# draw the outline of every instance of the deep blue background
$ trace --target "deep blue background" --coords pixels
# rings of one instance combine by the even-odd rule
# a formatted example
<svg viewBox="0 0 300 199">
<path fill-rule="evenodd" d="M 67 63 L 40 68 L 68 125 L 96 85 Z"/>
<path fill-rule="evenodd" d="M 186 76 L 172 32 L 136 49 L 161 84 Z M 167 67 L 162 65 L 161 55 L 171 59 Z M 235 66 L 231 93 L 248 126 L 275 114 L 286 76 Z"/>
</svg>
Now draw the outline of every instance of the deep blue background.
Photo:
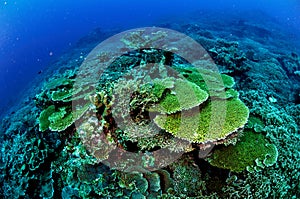
<svg viewBox="0 0 300 199">
<path fill-rule="evenodd" d="M 103 29 L 118 28 L 123 29 L 146 26 L 162 18 L 170 17 L 179 18 L 186 13 L 195 11 L 208 9 L 213 10 L 232 10 L 232 12 L 240 12 L 244 10 L 259 9 L 269 14 L 283 23 L 287 27 L 292 27 L 299 32 L 300 22 L 300 15 L 299 0 L 231 0 L 153 0 L 55 0 L 18 0 L 14 1 L 8 0 L 0 0 L 0 114 L 8 107 L 13 105 L 16 100 L 18 100 L 18 95 L 32 79 L 63 51 L 71 47 L 78 39 L 86 34 L 93 29 L 99 27 Z"/>
</svg>

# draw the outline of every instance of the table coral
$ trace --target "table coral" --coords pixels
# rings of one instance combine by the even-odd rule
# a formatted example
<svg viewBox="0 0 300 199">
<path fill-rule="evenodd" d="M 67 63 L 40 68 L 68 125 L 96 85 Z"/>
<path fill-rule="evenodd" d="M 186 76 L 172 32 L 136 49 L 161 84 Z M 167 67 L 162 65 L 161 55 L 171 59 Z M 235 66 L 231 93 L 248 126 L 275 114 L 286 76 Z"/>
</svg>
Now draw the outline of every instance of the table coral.
<svg viewBox="0 0 300 199">
<path fill-rule="evenodd" d="M 36 95 L 36 104 L 43 108 L 38 119 L 40 131 L 44 131 L 48 130 L 55 131 L 64 131 L 69 127 L 85 113 L 90 107 L 91 103 L 88 99 L 89 94 L 88 87 L 83 87 L 78 89 L 74 89 L 73 86 L 75 81 L 74 76 L 74 71 L 68 70 L 59 77 L 50 79 L 46 84 L 44 88 L 40 94 Z"/>
<path fill-rule="evenodd" d="M 237 99 L 227 100 L 226 107 L 226 117 L 222 126 L 217 123 L 212 123 L 210 127 L 210 121 L 218 122 L 218 119 L 212 119 L 212 104 L 208 103 L 204 108 L 200 109 L 200 111 L 196 110 L 191 110 L 182 114 L 180 113 L 168 115 L 161 115 L 157 116 L 154 120 L 157 125 L 179 138 L 185 139 L 191 142 L 196 143 L 221 140 L 225 138 L 232 133 L 243 127 L 247 121 L 248 115 L 249 113 L 247 107 L 239 100 Z M 219 102 L 221 105 L 223 101 L 216 101 L 217 105 Z M 224 113 L 218 113 L 222 115 Z M 222 118 L 222 116 L 219 117 Z"/>
<path fill-rule="evenodd" d="M 39 118 L 39 130 L 41 131 L 45 131 L 49 128 L 50 124 L 49 117 L 50 116 L 55 112 L 55 107 L 56 106 L 52 105 L 48 107 L 41 112 Z"/>
<path fill-rule="evenodd" d="M 225 92 L 217 91 L 213 89 L 209 90 L 206 86 L 206 92 L 210 94 L 210 99 L 200 105 L 199 108 L 194 108 L 198 106 L 192 106 L 188 109 L 181 108 L 177 110 L 166 115 L 159 114 L 154 118 L 154 122 L 161 128 L 175 136 L 189 141 L 195 143 L 197 143 L 220 140 L 225 138 L 232 133 L 243 127 L 248 120 L 249 110 L 238 98 L 238 92 L 231 88 L 234 84 L 233 78 L 222 74 L 221 76 L 222 82 L 225 86 L 223 88 Z M 212 72 L 206 72 L 202 74 L 194 68 L 179 68 L 178 70 L 183 73 L 185 78 L 203 88 L 207 82 L 204 81 L 205 78 L 212 79 L 217 78 L 217 75 Z M 226 116 L 222 117 L 223 111 L 226 111 Z M 217 88 L 214 85 L 213 88 Z M 186 102 L 182 100 L 184 104 Z"/>
<path fill-rule="evenodd" d="M 215 150 L 214 151 L 211 157 L 208 158 L 208 161 L 214 166 L 226 169 L 230 169 L 232 171 L 237 172 L 241 172 L 245 170 L 251 171 L 258 170 L 258 167 L 262 168 L 271 166 L 275 164 L 278 156 L 278 152 L 276 146 L 268 142 L 262 134 L 255 133 L 250 131 L 244 131 L 243 135 L 239 141 L 233 147 L 232 145 L 225 147 L 221 147 Z"/>
<path fill-rule="evenodd" d="M 174 81 L 175 87 L 174 85 L 174 89 L 170 89 L 165 95 L 163 99 L 161 99 L 158 105 L 150 108 L 152 112 L 153 111 L 156 111 L 162 113 L 169 114 L 184 110 L 187 110 L 194 107 L 198 106 L 208 99 L 208 94 L 195 84 L 190 82 L 178 79 L 178 80 Z"/>
</svg>

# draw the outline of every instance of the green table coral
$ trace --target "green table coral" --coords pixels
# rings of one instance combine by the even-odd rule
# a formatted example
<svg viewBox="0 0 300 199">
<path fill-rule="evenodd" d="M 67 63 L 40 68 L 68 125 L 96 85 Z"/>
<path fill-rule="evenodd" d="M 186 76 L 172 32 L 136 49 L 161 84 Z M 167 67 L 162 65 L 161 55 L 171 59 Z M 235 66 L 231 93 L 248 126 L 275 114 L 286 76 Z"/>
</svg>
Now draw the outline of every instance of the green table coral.
<svg viewBox="0 0 300 199">
<path fill-rule="evenodd" d="M 193 143 L 199 143 L 212 142 L 224 139 L 231 134 L 244 127 L 249 117 L 249 111 L 242 101 L 238 99 L 239 95 L 237 91 L 232 88 L 234 85 L 234 79 L 231 77 L 224 74 L 219 74 L 215 72 L 202 69 L 198 70 L 194 68 L 188 67 L 186 68 L 177 68 L 177 69 L 189 83 L 187 83 L 183 80 L 176 80 L 175 87 L 173 94 L 167 93 L 164 98 L 158 102 L 159 107 L 163 107 L 168 111 L 163 111 L 160 109 L 155 109 L 161 113 L 154 118 L 154 122 L 162 129 L 170 133 L 175 137 L 186 140 Z M 181 87 L 176 90 L 176 86 L 179 82 Z"/>
<path fill-rule="evenodd" d="M 48 129 L 52 131 L 63 131 L 67 129 L 70 126 L 78 119 L 89 109 L 90 103 L 87 103 L 86 105 L 77 110 L 72 111 L 72 107 L 68 106 L 60 107 L 57 111 L 54 105 L 50 106 L 41 112 L 41 113 L 38 120 L 40 125 L 39 130 L 43 132 L 47 130 Z"/>
<path fill-rule="evenodd" d="M 175 68 L 179 73 L 179 77 L 174 77 L 156 78 L 140 85 L 136 85 L 141 82 L 121 80 L 120 83 L 115 84 L 115 91 L 118 95 L 114 95 L 113 106 L 113 117 L 118 119 L 118 126 L 121 127 L 123 133 L 121 137 L 122 140 L 129 140 L 136 143 L 142 150 L 148 147 L 153 148 L 157 146 L 165 148 L 171 140 L 167 140 L 165 135 L 170 135 L 169 137 L 192 143 L 204 143 L 221 141 L 227 138 L 232 134 L 243 128 L 247 121 L 249 114 L 249 110 L 239 98 L 239 93 L 232 88 L 234 85 L 234 79 L 230 76 L 205 69 L 198 70 L 195 68 L 182 66 Z M 121 101 L 121 97 L 126 96 L 129 91 L 128 88 L 132 89 L 130 97 L 125 101 Z M 152 128 L 153 121 L 162 131 L 158 137 L 159 129 Z"/>
<path fill-rule="evenodd" d="M 198 106 L 207 100 L 208 96 L 207 92 L 206 92 L 199 87 L 195 84 L 191 82 L 185 80 L 177 79 L 178 80 L 174 81 L 175 85 L 173 89 L 170 89 L 170 90 L 160 102 L 159 104 L 151 108 L 151 111 L 156 111 L 162 113 L 166 113 L 168 114 L 177 112 L 182 110 L 186 110 L 196 106 Z"/>
<path fill-rule="evenodd" d="M 235 172 L 241 172 L 246 169 L 249 171 L 257 171 L 262 168 L 271 166 L 275 164 L 278 156 L 278 152 L 276 146 L 268 142 L 262 134 L 255 133 L 251 131 L 245 131 L 243 136 L 239 142 L 235 145 L 226 146 L 228 147 L 223 146 L 217 149 L 213 152 L 212 156 L 208 158 L 209 163 L 214 166 L 225 169 L 229 169 Z"/>
<path fill-rule="evenodd" d="M 45 131 L 49 128 L 50 124 L 50 122 L 48 118 L 55 112 L 55 107 L 56 106 L 52 105 L 48 107 L 42 111 L 40 115 L 38 120 L 39 124 L 39 130 L 41 131 Z"/>
<path fill-rule="evenodd" d="M 213 113 L 212 103 L 210 102 L 202 108 L 198 109 L 194 109 L 184 112 L 168 115 L 158 115 L 154 120 L 157 125 L 161 128 L 172 134 L 177 137 L 187 140 L 194 143 L 198 143 L 210 141 L 214 141 L 224 139 L 233 132 L 234 132 L 243 127 L 247 120 L 249 113 L 248 109 L 240 100 L 235 98 L 236 99 L 226 100 L 226 115 L 223 119 L 224 112 L 217 112 Z M 224 102 L 223 100 L 215 100 L 216 107 L 220 106 L 221 107 Z M 214 118 L 211 117 L 214 113 Z M 217 122 L 223 122 L 223 124 Z"/>
<path fill-rule="evenodd" d="M 66 72 L 58 77 L 50 79 L 45 85 L 40 95 L 36 95 L 37 104 L 40 104 L 42 109 L 43 109 L 38 119 L 39 126 L 39 130 L 43 132 L 47 130 L 56 131 L 60 132 L 65 130 L 73 124 L 77 120 L 88 110 L 90 109 L 91 102 L 87 100 L 89 96 L 90 96 L 91 92 L 88 86 L 78 87 L 74 88 L 75 76 L 74 71 L 68 70 Z"/>
<path fill-rule="evenodd" d="M 184 66 L 178 67 L 178 66 L 174 68 L 179 72 L 181 77 L 187 80 L 196 84 L 197 85 L 202 89 L 208 92 L 217 91 L 223 91 L 223 90 L 228 88 L 232 88 L 235 84 L 234 78 L 225 74 L 221 74 L 220 75 L 218 71 L 213 71 L 206 69 L 198 69 L 194 67 L 182 67 Z"/>
</svg>

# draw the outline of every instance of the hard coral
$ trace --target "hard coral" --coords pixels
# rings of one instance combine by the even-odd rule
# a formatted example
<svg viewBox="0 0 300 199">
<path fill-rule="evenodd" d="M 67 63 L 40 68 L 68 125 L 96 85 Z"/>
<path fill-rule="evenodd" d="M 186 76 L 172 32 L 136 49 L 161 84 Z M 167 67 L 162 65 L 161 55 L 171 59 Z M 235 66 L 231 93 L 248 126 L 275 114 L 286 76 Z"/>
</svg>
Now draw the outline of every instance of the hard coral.
<svg viewBox="0 0 300 199">
<path fill-rule="evenodd" d="M 238 48 L 238 42 L 230 42 L 223 40 L 218 40 L 216 46 L 210 49 L 209 48 L 209 52 L 212 57 L 216 63 L 216 64 L 220 65 L 224 67 L 228 73 L 243 73 L 249 70 L 249 67 L 245 62 L 247 59 L 244 53 L 240 52 Z"/>
<path fill-rule="evenodd" d="M 206 71 L 198 71 L 194 68 L 180 68 L 179 71 L 182 72 L 185 79 L 196 84 L 201 88 L 204 88 L 207 93 L 206 95 L 194 94 L 198 100 L 202 99 L 201 103 L 188 106 L 185 107 L 185 96 L 194 96 L 190 94 L 183 96 L 179 92 L 175 92 L 174 96 L 181 100 L 181 107 L 176 105 L 176 101 L 169 100 L 169 107 L 173 105 L 178 108 L 172 111 L 166 112 L 161 112 L 166 114 L 159 114 L 154 118 L 154 122 L 160 127 L 176 137 L 187 140 L 194 143 L 200 143 L 225 139 L 226 137 L 244 126 L 247 121 L 249 114 L 249 110 L 238 98 L 238 92 L 231 88 L 234 84 L 234 79 L 226 75 L 221 75 L 221 79 L 223 84 L 223 90 L 226 92 L 218 91 L 222 86 L 216 84 L 217 80 L 217 74 Z M 213 80 L 213 86 L 209 85 L 207 86 L 204 80 L 205 79 Z M 158 103 L 163 107 L 164 103 L 164 99 Z M 192 88 L 191 91 L 196 92 Z"/>
<path fill-rule="evenodd" d="M 1 152 L 0 176 L 1 186 L 0 190 L 2 198 L 18 198 L 25 197 L 30 191 L 30 186 L 33 186 L 33 182 L 46 180 L 45 179 L 48 173 L 43 173 L 44 175 L 43 177 L 40 173 L 44 168 L 44 172 L 45 172 L 44 164 L 49 155 L 49 147 L 42 139 L 34 137 L 27 132 L 23 133 L 23 132 L 12 137 L 12 140 L 6 140 L 1 143 L 0 148 Z M 45 197 L 45 195 L 41 192 L 40 195 Z M 48 195 L 51 195 L 50 189 Z"/>
<path fill-rule="evenodd" d="M 52 105 L 48 107 L 44 110 L 41 113 L 38 120 L 40 125 L 40 131 L 47 131 L 45 130 L 49 129 L 52 131 L 63 131 L 67 129 L 70 126 L 78 119 L 90 108 L 89 105 L 91 104 L 86 104 L 86 105 L 82 107 L 81 106 L 79 110 L 74 110 L 72 113 L 72 107 L 68 106 L 63 106 L 59 108 L 57 111 L 54 105 Z"/>
<path fill-rule="evenodd" d="M 36 104 L 39 104 L 43 109 L 38 119 L 39 125 L 39 130 L 42 131 L 50 130 L 53 131 L 64 131 L 73 124 L 77 120 L 90 108 L 91 102 L 87 100 L 90 93 L 88 87 L 84 87 L 75 89 L 73 87 L 75 81 L 74 76 L 74 71 L 68 70 L 63 74 L 59 77 L 53 78 L 46 83 L 43 91 L 38 95 L 36 95 Z M 76 106 L 72 107 L 72 101 Z"/>
<path fill-rule="evenodd" d="M 243 127 L 247 121 L 248 115 L 249 113 L 247 107 L 238 99 L 231 99 L 226 101 L 226 117 L 222 126 L 219 126 L 219 123 L 215 123 L 211 124 L 210 121 L 219 122 L 218 119 L 212 119 L 212 111 L 214 110 L 211 103 L 207 103 L 207 105 L 199 110 L 195 109 L 182 113 L 184 114 L 179 113 L 168 115 L 159 115 L 154 119 L 155 123 L 163 129 L 177 137 L 187 140 L 194 143 L 197 143 L 220 140 L 225 138 L 232 133 Z M 214 102 L 218 105 L 222 106 L 223 101 L 219 100 Z M 224 114 L 220 112 L 217 114 Z"/>
<path fill-rule="evenodd" d="M 208 99 L 208 94 L 195 84 L 191 82 L 184 80 L 179 79 L 175 81 L 174 82 L 174 88 L 167 92 L 164 97 L 160 101 L 158 105 L 151 108 L 151 111 L 156 111 L 165 114 L 169 114 L 179 112 L 177 111 L 187 110 L 194 107 L 198 106 Z"/>
<path fill-rule="evenodd" d="M 276 146 L 268 142 L 262 134 L 255 133 L 251 131 L 244 131 L 244 135 L 242 136 L 240 141 L 236 143 L 236 145 L 232 145 L 225 147 L 221 147 L 217 149 L 213 152 L 212 156 L 208 158 L 208 161 L 214 166 L 226 169 L 230 169 L 232 171 L 237 172 L 241 172 L 245 170 L 252 171 L 256 170 L 257 171 L 265 167 L 273 166 L 277 162 L 278 152 Z"/>
<path fill-rule="evenodd" d="M 154 112 L 155 117 L 154 122 L 161 128 L 177 138 L 186 140 L 195 143 L 202 143 L 221 140 L 243 127 L 247 121 L 249 112 L 247 108 L 238 98 L 238 92 L 233 89 L 234 81 L 232 77 L 222 74 L 221 75 L 207 70 L 203 70 L 197 71 L 195 68 L 187 67 L 176 70 L 184 73 L 184 78 L 169 78 L 155 79 L 150 83 L 142 84 L 138 81 L 129 80 L 123 83 L 117 83 L 115 90 L 118 95 L 113 99 L 113 115 L 118 122 L 118 126 L 127 126 L 124 130 L 127 139 L 136 142 L 139 140 L 143 142 L 143 137 L 152 137 L 157 134 L 155 128 L 149 128 L 152 126 L 142 124 L 150 119 L 148 114 Z M 207 86 L 205 80 L 211 81 L 213 86 Z M 124 97 L 129 92 L 134 93 L 129 97 Z M 222 81 L 218 84 L 218 78 Z M 221 108 L 226 112 L 225 116 Z M 160 140 L 156 143 L 163 143 Z M 222 84 L 224 85 L 222 93 Z M 160 139 L 162 137 L 155 136 Z M 223 126 L 219 126 L 223 123 Z"/>
</svg>

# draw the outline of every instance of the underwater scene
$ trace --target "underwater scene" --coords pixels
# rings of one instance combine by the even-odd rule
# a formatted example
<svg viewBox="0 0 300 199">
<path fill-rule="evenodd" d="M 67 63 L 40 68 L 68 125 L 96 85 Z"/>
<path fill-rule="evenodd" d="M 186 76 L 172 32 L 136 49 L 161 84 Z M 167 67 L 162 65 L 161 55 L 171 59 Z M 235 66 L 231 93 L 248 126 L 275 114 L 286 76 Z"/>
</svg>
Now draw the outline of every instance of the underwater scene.
<svg viewBox="0 0 300 199">
<path fill-rule="evenodd" d="M 53 198 L 62 199 L 240 199 L 300 199 L 300 3 L 295 0 L 238 1 L 234 0 L 197 1 L 193 0 L 140 1 L 134 0 L 123 1 L 95 0 L 90 1 L 48 0 L 8 1 L 0 0 L 0 198 L 17 199 Z"/>
</svg>

